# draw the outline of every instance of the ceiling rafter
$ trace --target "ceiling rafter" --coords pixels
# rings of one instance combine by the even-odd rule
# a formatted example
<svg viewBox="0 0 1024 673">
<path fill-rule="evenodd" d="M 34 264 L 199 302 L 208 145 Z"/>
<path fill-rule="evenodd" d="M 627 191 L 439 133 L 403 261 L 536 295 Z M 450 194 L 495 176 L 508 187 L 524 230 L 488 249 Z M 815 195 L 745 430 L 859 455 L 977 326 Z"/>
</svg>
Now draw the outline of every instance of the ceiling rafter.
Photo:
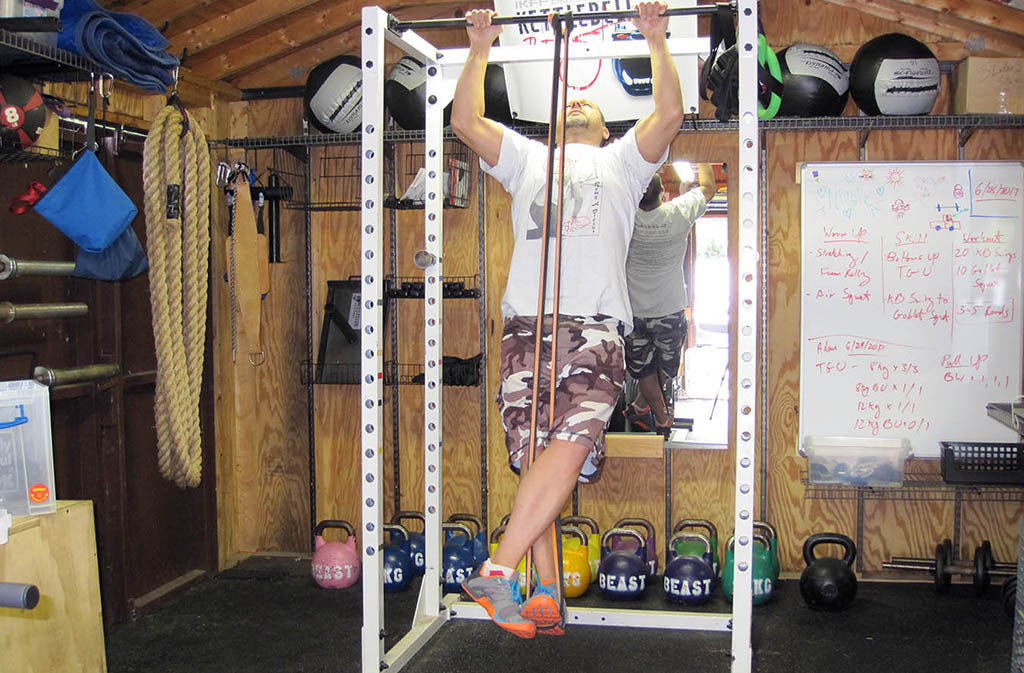
<svg viewBox="0 0 1024 673">
<path fill-rule="evenodd" d="M 167 36 L 171 43 L 171 50 L 176 54 L 187 48 L 189 54 L 196 55 L 209 48 L 236 38 L 253 29 L 272 22 L 282 20 L 293 12 L 304 9 L 322 0 L 258 0 L 226 13 L 213 20 L 183 31 L 175 32 L 173 24 L 169 28 Z"/>
<path fill-rule="evenodd" d="M 989 0 L 914 0 L 914 4 L 940 13 L 945 17 L 956 17 L 1024 36 L 1024 10 L 1018 9 Z"/>
<path fill-rule="evenodd" d="M 357 53 L 359 46 L 359 32 L 360 22 L 354 22 L 351 26 L 335 33 L 327 40 L 320 40 L 290 52 L 286 56 L 252 69 L 231 78 L 231 83 L 239 89 L 303 85 L 308 71 L 323 61 L 343 53 Z M 436 18 L 451 16 L 455 7 L 449 2 L 425 2 L 412 4 L 393 5 L 388 12 L 402 12 L 402 19 L 413 20 Z"/>
<path fill-rule="evenodd" d="M 1024 36 L 1010 33 L 967 20 L 949 16 L 921 6 L 897 0 L 824 0 L 829 3 L 859 10 L 868 14 L 940 36 L 966 43 L 970 38 L 980 38 L 984 40 L 984 49 L 993 51 L 1009 56 L 1024 56 Z"/>
<path fill-rule="evenodd" d="M 192 1 L 182 0 L 133 0 L 113 9 L 138 15 L 159 28 L 163 24 L 186 16 L 199 7 L 204 7 L 214 4 L 214 0 L 196 0 Z"/>
</svg>

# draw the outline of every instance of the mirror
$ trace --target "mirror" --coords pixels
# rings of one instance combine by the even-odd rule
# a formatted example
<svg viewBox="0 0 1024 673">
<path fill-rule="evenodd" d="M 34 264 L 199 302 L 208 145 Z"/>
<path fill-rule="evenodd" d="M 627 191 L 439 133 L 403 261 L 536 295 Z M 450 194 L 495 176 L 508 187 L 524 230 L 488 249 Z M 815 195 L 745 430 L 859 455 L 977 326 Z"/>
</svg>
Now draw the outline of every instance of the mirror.
<svg viewBox="0 0 1024 673">
<path fill-rule="evenodd" d="M 704 165 L 715 183 L 716 193 L 709 203 L 706 212 L 694 222 L 687 235 L 682 260 L 682 293 L 685 298 L 686 330 L 678 369 L 668 381 L 663 374 L 658 379 L 673 418 L 672 428 L 668 433 L 668 443 L 681 448 L 727 448 L 729 420 L 729 324 L 732 275 L 730 268 L 727 190 L 727 181 L 723 164 Z M 697 170 L 687 162 L 665 163 L 659 172 L 662 184 L 661 204 L 667 204 L 697 185 Z M 678 291 L 634 280 L 630 290 L 635 313 L 656 312 L 657 302 L 648 302 L 652 294 L 662 297 L 677 295 L 668 302 L 678 301 Z M 639 402 L 641 409 L 645 406 L 644 390 L 657 390 L 629 375 L 628 371 L 621 406 L 623 410 L 635 411 L 627 406 Z M 609 430 L 645 431 L 648 424 L 636 414 L 626 412 L 624 426 L 612 425 Z M 658 237 L 644 238 L 638 227 L 634 233 L 634 243 L 656 241 Z M 653 258 L 663 259 L 670 254 L 650 253 Z M 639 252 L 633 249 L 633 261 L 627 267 L 635 264 Z M 627 339 L 627 359 L 631 357 Z M 661 253 L 670 246 L 662 245 Z"/>
</svg>

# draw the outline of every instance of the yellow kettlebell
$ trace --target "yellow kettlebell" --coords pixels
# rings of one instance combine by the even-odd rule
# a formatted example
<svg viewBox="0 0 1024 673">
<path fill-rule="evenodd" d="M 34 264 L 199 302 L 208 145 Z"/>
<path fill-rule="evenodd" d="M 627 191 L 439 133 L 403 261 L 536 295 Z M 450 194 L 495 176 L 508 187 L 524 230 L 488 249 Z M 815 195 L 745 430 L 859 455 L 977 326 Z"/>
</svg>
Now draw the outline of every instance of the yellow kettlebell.
<svg viewBox="0 0 1024 673">
<path fill-rule="evenodd" d="M 490 555 L 493 555 L 506 528 L 508 516 L 507 514 L 503 519 L 501 524 L 496 528 L 492 532 L 489 539 L 489 549 Z M 525 557 L 522 557 L 517 566 L 517 570 L 519 574 L 520 588 L 521 592 L 525 597 L 525 584 L 526 580 L 525 569 Z"/>
<path fill-rule="evenodd" d="M 563 536 L 562 565 L 564 591 L 566 598 L 573 598 L 583 595 L 591 583 L 591 573 L 587 543 L 587 534 L 575 526 L 562 526 Z M 571 547 L 564 539 L 571 537 L 573 545 Z"/>
<path fill-rule="evenodd" d="M 591 583 L 596 582 L 598 575 L 598 569 L 601 559 L 601 535 L 596 521 L 592 518 L 584 516 L 568 516 L 561 519 L 562 524 L 586 525 L 590 529 L 586 543 L 588 551 L 588 560 L 590 567 L 590 579 Z M 563 536 L 563 544 L 565 544 L 564 540 L 566 536 Z"/>
</svg>

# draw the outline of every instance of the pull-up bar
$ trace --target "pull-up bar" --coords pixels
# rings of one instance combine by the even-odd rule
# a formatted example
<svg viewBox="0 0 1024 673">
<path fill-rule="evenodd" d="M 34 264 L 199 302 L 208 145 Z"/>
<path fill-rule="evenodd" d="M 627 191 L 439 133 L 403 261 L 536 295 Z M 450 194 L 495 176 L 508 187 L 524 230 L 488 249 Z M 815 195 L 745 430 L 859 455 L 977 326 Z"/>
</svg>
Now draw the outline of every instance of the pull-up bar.
<svg viewBox="0 0 1024 673">
<path fill-rule="evenodd" d="M 399 33 L 412 29 L 421 30 L 464 28 L 469 24 L 465 18 L 415 20 L 411 21 L 400 21 L 391 16 L 388 27 L 391 31 Z M 731 0 L 727 2 L 721 2 L 711 5 L 701 5 L 690 7 L 667 9 L 663 15 L 670 16 L 710 15 L 719 12 L 736 13 L 736 0 Z M 597 21 L 610 20 L 614 21 L 633 18 L 639 16 L 637 9 L 629 9 L 586 13 L 557 13 L 564 17 L 570 16 L 575 21 Z M 491 22 L 495 25 L 537 23 L 544 23 L 548 20 L 546 14 L 531 14 L 529 15 L 503 16 L 493 16 Z"/>
</svg>

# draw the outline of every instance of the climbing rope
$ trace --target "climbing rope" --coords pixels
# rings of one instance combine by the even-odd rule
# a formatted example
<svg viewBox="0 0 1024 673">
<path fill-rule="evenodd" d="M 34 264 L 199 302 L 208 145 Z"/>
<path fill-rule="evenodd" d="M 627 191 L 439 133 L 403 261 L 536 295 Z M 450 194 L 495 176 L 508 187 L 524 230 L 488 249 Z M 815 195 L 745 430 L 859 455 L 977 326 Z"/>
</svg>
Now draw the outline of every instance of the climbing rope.
<svg viewBox="0 0 1024 673">
<path fill-rule="evenodd" d="M 206 139 L 199 125 L 189 119 L 182 108 L 169 104 L 156 116 L 145 143 L 143 169 L 151 302 L 157 361 L 155 412 L 160 474 L 182 488 L 199 486 L 201 478 L 201 437 L 199 410 L 204 354 L 208 289 L 210 176 L 211 168 Z"/>
</svg>

